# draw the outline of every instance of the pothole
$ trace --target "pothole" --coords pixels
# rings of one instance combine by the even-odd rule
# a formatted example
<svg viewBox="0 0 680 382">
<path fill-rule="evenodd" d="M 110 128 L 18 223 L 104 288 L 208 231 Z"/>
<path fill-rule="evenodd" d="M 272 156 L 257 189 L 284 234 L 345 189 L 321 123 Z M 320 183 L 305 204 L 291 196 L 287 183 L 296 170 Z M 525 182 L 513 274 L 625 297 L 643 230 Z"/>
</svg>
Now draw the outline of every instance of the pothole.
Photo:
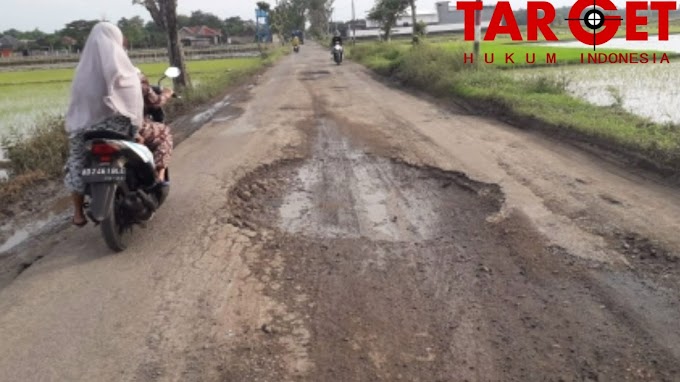
<svg viewBox="0 0 680 382">
<path fill-rule="evenodd" d="M 451 238 L 461 233 L 474 234 L 476 227 L 487 224 L 487 218 L 500 210 L 503 200 L 499 186 L 472 181 L 463 174 L 429 167 L 418 167 L 396 160 L 371 155 L 356 147 L 342 134 L 332 120 L 320 119 L 310 160 L 286 162 L 260 169 L 241 181 L 233 193 L 241 211 L 240 218 L 289 234 L 317 239 L 352 239 L 367 238 L 373 241 L 398 242 L 419 242 Z"/>
<path fill-rule="evenodd" d="M 307 76 L 316 75 L 330 75 L 330 71 L 326 70 L 320 70 L 316 71 L 304 71 L 300 73 L 303 75 L 309 75 Z"/>
<path fill-rule="evenodd" d="M 321 70 L 317 71 L 305 71 L 301 72 L 299 78 L 303 81 L 309 81 L 316 80 L 322 77 L 327 76 L 331 74 L 330 71 L 324 70 Z"/>
<path fill-rule="evenodd" d="M 674 289 L 661 293 L 627 274 L 594 268 L 592 263 L 566 254 L 566 249 L 548 243 L 521 212 L 511 212 L 502 219 L 488 219 L 499 211 L 505 198 L 497 185 L 477 182 L 460 173 L 419 166 L 370 154 L 371 142 L 318 113 L 307 159 L 286 161 L 258 169 L 238 183 L 231 196 L 233 223 L 247 229 L 262 247 L 262 256 L 251 272 L 266 275 L 265 293 L 282 302 L 302 320 L 293 325 L 283 317 L 273 320 L 272 325 L 291 332 L 304 330 L 311 335 L 299 339 L 314 365 L 305 380 L 396 380 L 397 375 L 385 374 L 385 365 L 408 365 L 399 368 L 399 379 L 413 380 L 455 375 L 457 379 L 522 380 L 560 375 L 571 380 L 584 379 L 584 375 L 608 375 L 617 380 L 630 379 L 629 370 L 648 370 L 651 380 L 671 380 L 677 373 L 677 336 L 667 335 L 661 341 L 653 340 L 672 330 L 678 303 Z M 621 244 L 635 252 L 662 255 L 654 246 L 628 235 Z M 583 364 L 583 360 L 599 360 L 596 369 Z M 278 262 L 280 267 L 273 273 L 271 263 Z M 651 316 L 644 311 L 660 312 Z"/>
</svg>

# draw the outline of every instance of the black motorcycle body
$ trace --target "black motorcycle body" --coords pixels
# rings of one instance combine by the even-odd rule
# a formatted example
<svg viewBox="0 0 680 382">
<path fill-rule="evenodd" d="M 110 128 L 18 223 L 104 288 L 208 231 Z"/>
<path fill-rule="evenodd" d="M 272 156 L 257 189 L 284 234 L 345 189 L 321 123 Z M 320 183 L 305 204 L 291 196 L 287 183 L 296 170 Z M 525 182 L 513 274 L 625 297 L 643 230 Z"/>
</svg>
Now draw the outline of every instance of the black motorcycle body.
<svg viewBox="0 0 680 382">
<path fill-rule="evenodd" d="M 145 145 L 134 143 L 130 137 L 110 131 L 93 131 L 85 134 L 87 153 L 86 164 L 81 175 L 86 186 L 85 194 L 89 199 L 87 214 L 91 221 L 101 225 L 101 232 L 108 246 L 113 250 L 119 252 L 126 249 L 130 234 L 135 225 L 142 224 L 150 219 L 166 199 L 169 193 L 169 185 L 157 182 L 153 154 Z"/>
</svg>

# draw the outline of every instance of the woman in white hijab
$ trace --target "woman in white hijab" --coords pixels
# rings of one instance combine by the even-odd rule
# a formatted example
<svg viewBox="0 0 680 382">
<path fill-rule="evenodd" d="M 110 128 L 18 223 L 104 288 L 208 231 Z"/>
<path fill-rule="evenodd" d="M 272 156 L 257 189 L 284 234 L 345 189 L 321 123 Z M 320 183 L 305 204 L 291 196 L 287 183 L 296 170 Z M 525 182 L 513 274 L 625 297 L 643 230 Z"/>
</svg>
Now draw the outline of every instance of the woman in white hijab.
<svg viewBox="0 0 680 382">
<path fill-rule="evenodd" d="M 85 160 L 84 133 L 93 130 L 112 130 L 135 137 L 143 120 L 143 101 L 141 87 L 137 71 L 125 52 L 123 35 L 119 28 L 109 22 L 101 22 L 94 27 L 87 40 L 76 70 L 71 92 L 71 101 L 66 117 L 66 129 L 69 135 L 70 150 L 65 181 L 66 186 L 72 191 L 74 207 L 74 215 L 72 223 L 77 226 L 84 226 L 87 222 L 83 209 L 85 187 L 81 175 Z"/>
</svg>

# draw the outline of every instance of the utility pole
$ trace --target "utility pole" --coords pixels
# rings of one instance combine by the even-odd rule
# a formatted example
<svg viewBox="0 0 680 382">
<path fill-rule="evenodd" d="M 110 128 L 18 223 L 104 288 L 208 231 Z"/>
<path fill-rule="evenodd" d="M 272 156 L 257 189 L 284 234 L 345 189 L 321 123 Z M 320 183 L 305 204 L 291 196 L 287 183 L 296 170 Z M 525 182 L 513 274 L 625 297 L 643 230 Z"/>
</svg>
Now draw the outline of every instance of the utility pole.
<svg viewBox="0 0 680 382">
<path fill-rule="evenodd" d="M 481 24 L 482 10 L 475 10 L 475 29 L 474 52 L 474 57 L 479 63 L 480 57 L 480 51 L 481 29 Z M 482 0 L 476 0 L 481 4 L 482 4 Z"/>
<path fill-rule="evenodd" d="M 352 0 L 352 27 L 353 31 L 352 44 L 354 45 L 356 41 L 356 27 L 355 8 L 355 4 L 354 0 Z"/>
</svg>

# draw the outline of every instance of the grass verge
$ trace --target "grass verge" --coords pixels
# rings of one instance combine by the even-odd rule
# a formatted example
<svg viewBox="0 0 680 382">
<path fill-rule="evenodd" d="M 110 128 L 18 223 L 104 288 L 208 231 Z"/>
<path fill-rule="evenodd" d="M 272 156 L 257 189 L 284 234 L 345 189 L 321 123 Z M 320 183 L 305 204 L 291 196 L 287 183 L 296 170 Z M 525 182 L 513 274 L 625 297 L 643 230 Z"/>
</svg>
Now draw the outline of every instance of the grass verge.
<svg viewBox="0 0 680 382">
<path fill-rule="evenodd" d="M 493 60 L 493 65 L 503 69 L 546 67 L 580 64 L 581 60 L 588 61 L 588 54 L 594 54 L 592 47 L 573 47 L 567 46 L 545 45 L 545 41 L 532 43 L 520 42 L 514 42 L 508 39 L 499 39 L 499 41 L 484 41 L 481 45 L 481 57 L 476 57 L 475 61 L 481 62 L 486 59 Z M 433 46 L 456 53 L 455 60 L 464 61 L 463 52 L 470 56 L 473 51 L 473 43 L 459 38 L 428 38 L 423 40 Z M 636 60 L 640 60 L 643 53 L 647 55 L 647 59 L 651 62 L 655 56 L 657 62 L 661 61 L 663 53 L 670 59 L 679 58 L 680 53 L 645 50 L 607 49 L 601 48 L 595 53 L 608 55 L 612 54 L 616 55 L 630 53 L 636 54 Z M 399 39 L 387 45 L 393 45 L 395 49 L 402 51 L 411 47 L 411 40 Z"/>
<path fill-rule="evenodd" d="M 31 129 L 21 131 L 14 129 L 0 140 L 6 157 L 9 161 L 9 180 L 0 181 L 0 205 L 8 205 L 18 199 L 26 188 L 35 186 L 41 182 L 59 179 L 63 174 L 63 170 L 68 154 L 68 140 L 65 130 L 63 116 L 45 116 L 36 120 Z M 181 100 L 173 100 L 167 107 L 167 117 L 169 121 L 181 114 L 223 95 L 227 88 L 245 80 L 265 67 L 273 64 L 288 51 L 277 47 L 264 52 L 261 58 L 249 59 L 217 60 L 218 62 L 203 61 L 194 65 L 196 77 L 200 79 L 200 85 L 183 93 Z M 150 73 L 162 72 L 163 65 L 142 67 Z M 216 71 L 216 66 L 225 70 Z"/>
<path fill-rule="evenodd" d="M 558 135 L 592 143 L 625 156 L 636 163 L 664 172 L 680 173 L 680 127 L 672 124 L 657 124 L 627 112 L 617 105 L 606 107 L 596 106 L 568 95 L 565 84 L 548 77 L 539 77 L 521 82 L 501 70 L 492 66 L 475 67 L 463 64 L 461 58 L 465 50 L 426 44 L 411 48 L 403 44 L 359 44 L 351 49 L 348 56 L 380 74 L 394 78 L 404 84 L 440 97 L 449 97 L 467 103 L 471 109 L 503 119 L 519 127 L 535 127 L 550 131 L 552 135 Z"/>
</svg>

